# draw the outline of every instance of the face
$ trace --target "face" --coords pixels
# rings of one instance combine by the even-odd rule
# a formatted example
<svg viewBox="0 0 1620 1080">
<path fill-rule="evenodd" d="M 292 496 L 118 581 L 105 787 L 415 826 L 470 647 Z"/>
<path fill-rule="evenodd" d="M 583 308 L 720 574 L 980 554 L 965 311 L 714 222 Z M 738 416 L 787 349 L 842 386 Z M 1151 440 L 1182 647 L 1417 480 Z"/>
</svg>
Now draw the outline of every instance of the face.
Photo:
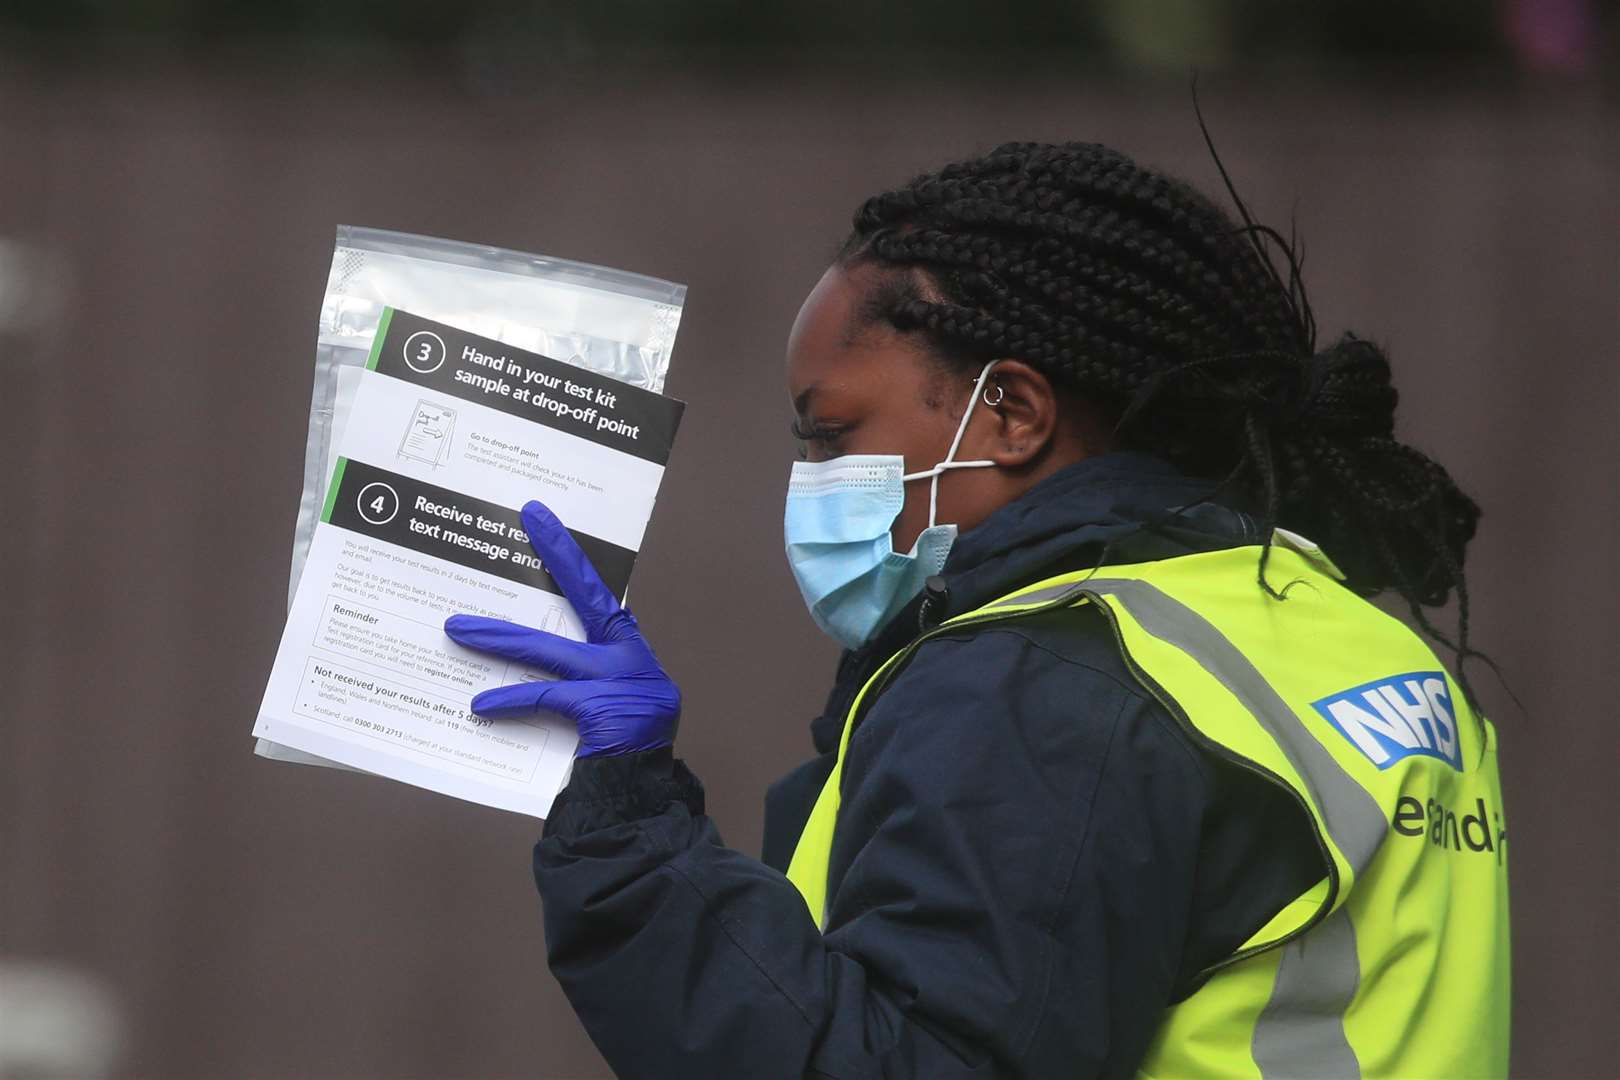
<svg viewBox="0 0 1620 1080">
<path fill-rule="evenodd" d="M 801 309 L 789 336 L 787 374 L 802 458 L 815 461 L 851 454 L 902 454 L 907 473 L 929 469 L 944 459 L 975 385 L 976 375 L 949 373 L 912 340 L 881 324 L 858 329 L 855 319 L 862 296 L 880 271 L 865 267 L 846 271 L 834 266 L 820 279 Z M 957 524 L 965 533 L 1006 500 L 1006 479 L 999 468 L 949 470 L 940 477 L 937 522 Z M 929 480 L 907 481 L 904 507 L 890 530 L 895 551 L 907 552 L 929 522 Z M 954 460 L 994 458 L 998 414 L 981 402 L 974 411 Z"/>
</svg>

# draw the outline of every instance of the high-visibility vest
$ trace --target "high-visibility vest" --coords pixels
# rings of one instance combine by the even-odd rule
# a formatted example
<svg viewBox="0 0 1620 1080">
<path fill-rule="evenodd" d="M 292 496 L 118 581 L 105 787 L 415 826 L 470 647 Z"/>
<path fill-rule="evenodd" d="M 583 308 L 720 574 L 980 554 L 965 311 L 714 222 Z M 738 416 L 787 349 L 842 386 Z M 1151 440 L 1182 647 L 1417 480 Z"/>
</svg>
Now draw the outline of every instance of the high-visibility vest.
<svg viewBox="0 0 1620 1080">
<path fill-rule="evenodd" d="M 846 718 L 835 765 L 804 827 L 787 873 L 825 930 L 828 867 L 850 734 L 863 711 L 930 636 L 1090 604 L 1105 615 L 1131 671 L 1200 746 L 1289 790 L 1313 824 L 1328 873 L 1231 953 L 1206 969 L 1201 987 L 1165 1012 L 1139 1072 L 1146 1077 L 1501 1077 L 1508 1069 L 1510 972 L 1506 832 L 1493 725 L 1475 714 L 1430 648 L 1408 627 L 1342 586 L 1339 570 L 1309 541 L 1278 529 L 1266 579 L 1286 592 L 1282 601 L 1266 595 L 1255 578 L 1259 547 L 1251 546 L 1055 576 L 945 622 L 890 658 L 863 687 Z"/>
</svg>

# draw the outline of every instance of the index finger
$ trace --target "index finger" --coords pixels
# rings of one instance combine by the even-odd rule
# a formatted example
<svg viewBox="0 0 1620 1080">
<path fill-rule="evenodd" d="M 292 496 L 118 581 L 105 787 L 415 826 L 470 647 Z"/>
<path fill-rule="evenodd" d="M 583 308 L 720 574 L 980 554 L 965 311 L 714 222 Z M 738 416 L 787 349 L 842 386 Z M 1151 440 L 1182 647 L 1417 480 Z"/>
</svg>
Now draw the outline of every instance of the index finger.
<svg viewBox="0 0 1620 1080">
<path fill-rule="evenodd" d="M 620 603 L 605 584 L 581 548 L 558 518 L 539 501 L 530 501 L 522 508 L 521 519 L 535 552 L 579 617 L 589 640 L 596 641 L 611 619 L 620 609 Z"/>
</svg>

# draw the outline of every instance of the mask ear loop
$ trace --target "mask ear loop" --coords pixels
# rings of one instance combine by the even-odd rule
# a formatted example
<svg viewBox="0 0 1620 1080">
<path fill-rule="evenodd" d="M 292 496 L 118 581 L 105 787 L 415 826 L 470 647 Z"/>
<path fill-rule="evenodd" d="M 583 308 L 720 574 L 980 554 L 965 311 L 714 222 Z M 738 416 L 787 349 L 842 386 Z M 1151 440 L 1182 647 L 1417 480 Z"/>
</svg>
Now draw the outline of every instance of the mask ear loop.
<svg viewBox="0 0 1620 1080">
<path fill-rule="evenodd" d="M 919 476 L 931 474 L 929 527 L 933 528 L 937 521 L 937 498 L 940 479 L 944 471 L 952 467 L 981 467 L 994 466 L 995 462 L 987 461 L 957 463 L 954 459 L 963 438 L 973 411 L 984 391 L 984 385 L 998 360 L 992 360 L 985 365 L 977 379 L 967 407 L 944 460 L 928 472 L 917 474 Z M 998 396 L 997 403 L 1001 400 Z"/>
</svg>

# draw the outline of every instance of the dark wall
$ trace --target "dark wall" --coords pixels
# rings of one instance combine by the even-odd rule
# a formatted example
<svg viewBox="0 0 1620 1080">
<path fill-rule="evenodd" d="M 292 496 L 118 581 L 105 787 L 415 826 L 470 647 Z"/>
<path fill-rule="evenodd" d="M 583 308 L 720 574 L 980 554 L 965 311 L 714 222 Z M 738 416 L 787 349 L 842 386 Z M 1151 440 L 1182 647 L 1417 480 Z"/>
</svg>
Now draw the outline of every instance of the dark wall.
<svg viewBox="0 0 1620 1080">
<path fill-rule="evenodd" d="M 592 79 L 498 101 L 364 69 L 303 79 L 161 66 L 118 79 L 0 64 L 0 237 L 29 242 L 63 273 L 62 307 L 40 327 L 0 336 L 7 498 L 0 575 L 0 954 L 71 962 L 110 978 L 131 1017 L 128 1072 L 145 1076 L 606 1076 L 547 969 L 528 860 L 536 823 L 378 780 L 254 759 L 248 734 L 279 633 L 307 415 L 314 327 L 335 222 L 352 222 L 469 239 L 643 270 L 691 285 L 668 390 L 691 403 L 635 582 L 637 615 L 687 696 L 679 749 L 709 785 L 711 811 L 734 846 L 757 851 L 764 787 L 803 756 L 835 654 L 806 617 L 780 554 L 780 508 L 792 449 L 781 367 L 786 329 L 861 197 L 937 163 L 1009 138 L 1097 138 L 1215 189 L 1183 89 L 1065 82 L 962 86 Z M 1530 715 L 1518 714 L 1486 673 L 1477 675 L 1503 734 L 1515 906 L 1518 1074 L 1567 1077 L 1608 1073 L 1616 1059 L 1620 786 L 1615 783 L 1617 440 L 1617 111 L 1584 96 L 1271 84 L 1205 88 L 1205 108 L 1242 191 L 1265 219 L 1284 224 L 1295 200 L 1323 334 L 1349 327 L 1387 343 L 1397 366 L 1404 436 L 1446 463 L 1487 510 L 1470 558 L 1475 640 L 1499 659 Z"/>
</svg>

